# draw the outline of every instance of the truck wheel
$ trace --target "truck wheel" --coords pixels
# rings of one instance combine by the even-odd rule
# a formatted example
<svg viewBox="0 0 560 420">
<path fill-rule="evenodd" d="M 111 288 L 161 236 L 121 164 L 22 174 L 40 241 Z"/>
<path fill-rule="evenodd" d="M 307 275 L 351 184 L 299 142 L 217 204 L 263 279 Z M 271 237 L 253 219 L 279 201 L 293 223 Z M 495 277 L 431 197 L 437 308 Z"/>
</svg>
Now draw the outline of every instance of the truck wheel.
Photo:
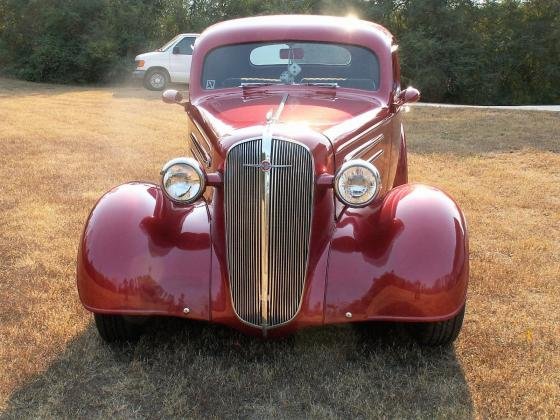
<svg viewBox="0 0 560 420">
<path fill-rule="evenodd" d="M 169 78 L 167 72 L 162 69 L 154 69 L 148 71 L 145 76 L 144 80 L 144 84 L 147 89 L 155 91 L 160 91 L 164 90 L 169 82 Z"/>
<path fill-rule="evenodd" d="M 445 321 L 426 323 L 416 323 L 408 324 L 408 329 L 410 333 L 416 340 L 419 344 L 429 346 L 442 346 L 451 344 L 457 337 L 461 329 L 463 322 L 465 311 L 465 307 L 464 305 L 460 312 L 454 317 Z"/>
<path fill-rule="evenodd" d="M 137 317 L 137 320 L 132 320 L 133 317 L 126 317 L 119 315 L 114 315 L 94 314 L 95 322 L 99 334 L 106 342 L 127 341 L 132 341 L 138 338 L 141 334 L 143 329 L 142 324 L 145 319 L 144 317 Z"/>
</svg>

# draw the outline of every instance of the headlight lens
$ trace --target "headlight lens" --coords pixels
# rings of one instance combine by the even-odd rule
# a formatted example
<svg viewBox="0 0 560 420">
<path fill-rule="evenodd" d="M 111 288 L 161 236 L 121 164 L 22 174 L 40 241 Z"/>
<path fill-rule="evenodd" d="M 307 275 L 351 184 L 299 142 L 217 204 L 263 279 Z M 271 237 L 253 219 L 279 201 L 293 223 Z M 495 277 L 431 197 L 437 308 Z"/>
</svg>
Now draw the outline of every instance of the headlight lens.
<svg viewBox="0 0 560 420">
<path fill-rule="evenodd" d="M 162 176 L 162 186 L 167 196 L 173 201 L 182 204 L 188 204 L 194 202 L 203 194 L 206 183 L 206 177 L 201 167 L 196 160 L 182 157 L 174 159 L 166 163 L 163 167 L 161 172 Z"/>
<path fill-rule="evenodd" d="M 344 163 L 337 173 L 335 179 L 334 185 L 337 196 L 341 202 L 351 207 L 362 207 L 367 205 L 375 199 L 379 192 L 381 185 L 381 180 L 379 172 L 373 164 L 363 160 L 354 160 Z"/>
</svg>

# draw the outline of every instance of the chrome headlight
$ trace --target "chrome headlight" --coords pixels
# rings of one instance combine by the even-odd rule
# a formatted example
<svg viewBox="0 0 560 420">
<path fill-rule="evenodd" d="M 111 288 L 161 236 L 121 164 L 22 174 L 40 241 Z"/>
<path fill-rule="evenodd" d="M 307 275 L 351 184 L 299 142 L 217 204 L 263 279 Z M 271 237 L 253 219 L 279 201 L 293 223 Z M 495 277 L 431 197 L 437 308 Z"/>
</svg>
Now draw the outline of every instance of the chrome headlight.
<svg viewBox="0 0 560 420">
<path fill-rule="evenodd" d="M 351 207 L 362 207 L 367 205 L 373 201 L 378 195 L 381 185 L 381 179 L 378 169 L 372 164 L 363 160 L 352 160 L 343 164 L 336 174 L 334 182 L 334 186 L 337 197 L 343 203 Z"/>
<path fill-rule="evenodd" d="M 191 158 L 180 157 L 169 161 L 163 167 L 161 171 L 162 179 L 162 186 L 165 193 L 172 201 L 181 204 L 188 204 L 194 202 L 203 194 L 206 184 L 206 177 L 204 172 L 198 162 Z"/>
</svg>

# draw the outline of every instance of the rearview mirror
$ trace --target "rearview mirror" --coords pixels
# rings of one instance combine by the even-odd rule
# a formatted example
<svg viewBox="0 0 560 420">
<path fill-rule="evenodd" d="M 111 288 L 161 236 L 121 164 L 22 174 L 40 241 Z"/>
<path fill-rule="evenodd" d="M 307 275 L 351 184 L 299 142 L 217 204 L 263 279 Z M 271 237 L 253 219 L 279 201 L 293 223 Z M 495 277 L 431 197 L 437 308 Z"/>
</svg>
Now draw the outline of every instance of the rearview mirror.
<svg viewBox="0 0 560 420">
<path fill-rule="evenodd" d="M 163 102 L 170 104 L 178 104 L 182 105 L 183 99 L 184 99 L 182 94 L 178 91 L 173 89 L 168 89 L 163 92 L 162 97 Z"/>
<path fill-rule="evenodd" d="M 400 92 L 396 99 L 396 105 L 403 105 L 416 102 L 419 101 L 420 97 L 420 92 L 416 89 L 412 87 L 407 87 L 406 89 Z"/>
</svg>

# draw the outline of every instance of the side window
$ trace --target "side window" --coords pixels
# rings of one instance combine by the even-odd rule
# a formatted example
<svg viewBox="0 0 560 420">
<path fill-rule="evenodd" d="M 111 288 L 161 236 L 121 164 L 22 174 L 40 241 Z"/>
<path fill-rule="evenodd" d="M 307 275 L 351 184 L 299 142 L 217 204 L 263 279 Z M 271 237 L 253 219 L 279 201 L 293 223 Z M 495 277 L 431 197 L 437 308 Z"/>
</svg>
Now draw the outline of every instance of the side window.
<svg viewBox="0 0 560 420">
<path fill-rule="evenodd" d="M 193 51 L 194 41 L 195 43 L 196 38 L 192 37 L 185 37 L 175 45 L 174 49 L 178 48 L 179 51 L 178 54 L 185 55 L 192 55 Z"/>
</svg>

